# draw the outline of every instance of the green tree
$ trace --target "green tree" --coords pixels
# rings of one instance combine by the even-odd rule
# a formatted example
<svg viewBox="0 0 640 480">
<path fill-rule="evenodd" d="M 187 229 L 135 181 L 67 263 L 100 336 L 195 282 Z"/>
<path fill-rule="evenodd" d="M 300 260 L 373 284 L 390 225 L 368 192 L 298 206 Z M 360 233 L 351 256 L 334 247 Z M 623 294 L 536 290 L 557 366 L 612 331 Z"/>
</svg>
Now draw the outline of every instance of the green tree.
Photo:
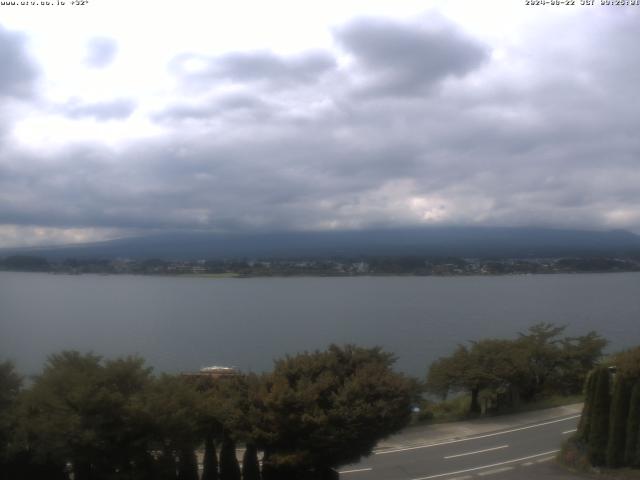
<svg viewBox="0 0 640 480">
<path fill-rule="evenodd" d="M 205 437 L 203 465 L 202 480 L 218 480 L 218 463 L 213 435 L 210 431 Z"/>
<path fill-rule="evenodd" d="M 445 397 L 452 392 L 468 392 L 470 396 L 470 414 L 481 413 L 480 396 L 490 400 L 494 411 L 513 406 L 520 401 L 533 401 L 536 397 L 549 393 L 571 394 L 580 392 L 588 373 L 600 359 L 606 341 L 593 332 L 581 337 L 560 337 L 565 328 L 548 323 L 539 323 L 531 327 L 516 339 L 486 339 L 470 342 L 469 346 L 459 345 L 451 356 L 441 358 L 430 365 L 426 385 L 429 392 Z"/>
<path fill-rule="evenodd" d="M 263 477 L 266 478 L 276 470 L 280 478 L 311 478 L 322 474 L 331 468 L 358 460 L 362 456 L 370 453 L 378 440 L 404 427 L 410 419 L 410 407 L 415 395 L 414 384 L 405 377 L 392 371 L 393 356 L 378 348 L 366 349 L 349 345 L 342 347 L 333 345 L 326 351 L 289 356 L 277 361 L 273 372 L 263 377 L 258 387 L 258 408 L 260 412 L 256 433 L 258 444 L 265 450 Z"/>
<path fill-rule="evenodd" d="M 591 411 L 595 394 L 597 377 L 596 372 L 592 370 L 588 375 L 585 384 L 584 394 L 585 396 L 585 400 L 577 431 L 577 438 L 581 439 L 582 441 L 587 442 L 589 437 L 589 432 Z"/>
<path fill-rule="evenodd" d="M 557 337 L 565 331 L 566 326 L 557 326 L 551 323 L 541 322 L 530 327 L 527 332 L 519 334 L 519 341 L 522 352 L 526 359 L 526 371 L 522 378 L 522 382 L 519 388 L 520 394 L 526 402 L 532 400 L 541 393 L 557 372 L 557 368 L 563 363 L 563 353 L 560 345 L 562 341 Z"/>
<path fill-rule="evenodd" d="M 240 469 L 236 455 L 236 451 L 235 442 L 226 434 L 222 444 L 220 458 L 220 480 L 241 480 L 241 474 Z"/>
<path fill-rule="evenodd" d="M 16 411 L 16 403 L 22 384 L 22 378 L 17 374 L 13 362 L 5 361 L 0 364 L 0 478 L 2 478 L 1 472 L 6 471 L 10 468 L 11 456 L 10 447 L 11 443 L 15 441 L 16 427 L 15 419 Z"/>
<path fill-rule="evenodd" d="M 625 456 L 627 423 L 629 412 L 629 406 L 631 390 L 629 380 L 621 374 L 616 377 L 610 411 L 609 428 L 606 462 L 608 466 L 615 468 L 622 466 L 624 464 Z"/>
<path fill-rule="evenodd" d="M 182 478 L 187 478 L 190 474 L 193 453 L 205 437 L 208 426 L 202 419 L 205 418 L 202 395 L 194 384 L 179 376 L 163 374 L 155 380 L 147 391 L 143 403 L 152 438 L 151 445 L 154 451 L 161 452 L 160 458 L 163 474 L 175 479 L 173 472 L 179 470 Z M 180 461 L 178 465 L 174 462 L 177 457 Z"/>
<path fill-rule="evenodd" d="M 260 471 L 258 459 L 257 454 L 257 449 L 255 445 L 249 442 L 246 447 L 243 457 L 243 461 L 242 476 L 243 480 L 260 480 Z"/>
<path fill-rule="evenodd" d="M 178 475 L 178 480 L 198 480 L 198 467 L 196 454 L 194 448 L 185 447 L 179 452 Z"/>
<path fill-rule="evenodd" d="M 469 393 L 471 398 L 469 414 L 481 414 L 480 393 L 485 390 L 496 402 L 496 408 L 500 407 L 498 399 L 508 394 L 510 405 L 517 400 L 517 387 L 521 380 L 525 366 L 525 357 L 517 342 L 510 340 L 486 339 L 470 343 L 470 347 L 459 345 L 453 355 L 439 359 L 431 365 L 427 378 L 427 391 L 445 396 L 450 393 L 464 391 Z"/>
<path fill-rule="evenodd" d="M 595 332 L 591 331 L 585 335 L 576 337 L 568 337 L 561 339 L 560 343 L 561 353 L 560 363 L 558 364 L 557 371 L 553 376 L 553 388 L 559 392 L 570 395 L 580 393 L 585 383 L 588 374 L 598 363 L 603 355 L 603 351 L 608 341 Z"/>
<path fill-rule="evenodd" d="M 595 388 L 589 420 L 588 456 L 593 465 L 604 465 L 606 462 L 606 454 L 609 430 L 610 388 L 610 375 L 608 369 L 604 367 L 599 367 L 596 372 Z"/>
<path fill-rule="evenodd" d="M 139 399 L 150 378 L 150 371 L 139 357 L 131 357 L 103 363 L 101 357 L 70 351 L 66 351 L 49 357 L 42 374 L 36 378 L 31 389 L 26 392 L 22 404 L 21 417 L 25 449 L 33 454 L 37 461 L 48 462 L 53 459 L 64 464 L 71 462 L 76 480 L 119 474 L 142 475 L 149 465 L 146 432 L 146 425 L 140 422 Z"/>
<path fill-rule="evenodd" d="M 635 382 L 631 393 L 629 407 L 629 413 L 627 421 L 626 444 L 624 456 L 626 466 L 640 467 L 640 379 Z"/>
</svg>

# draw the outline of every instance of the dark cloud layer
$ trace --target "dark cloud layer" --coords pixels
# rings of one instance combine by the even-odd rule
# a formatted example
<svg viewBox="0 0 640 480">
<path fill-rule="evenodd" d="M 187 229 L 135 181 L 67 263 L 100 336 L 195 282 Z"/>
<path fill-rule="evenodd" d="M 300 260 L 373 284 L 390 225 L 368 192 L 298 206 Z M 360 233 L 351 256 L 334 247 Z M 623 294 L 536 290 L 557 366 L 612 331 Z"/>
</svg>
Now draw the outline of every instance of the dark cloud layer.
<svg viewBox="0 0 640 480">
<path fill-rule="evenodd" d="M 252 52 L 205 58 L 182 55 L 172 65 L 185 101 L 171 105 L 151 118 L 167 131 L 162 137 L 132 143 L 116 150 L 92 144 L 70 147 L 56 154 L 38 156 L 6 150 L 0 163 L 0 223 L 68 228 L 253 230 L 351 228 L 424 224 L 517 225 L 593 228 L 626 228 L 640 232 L 640 137 L 637 133 L 638 121 L 640 58 L 620 45 L 640 42 L 640 13 L 612 13 L 572 17 L 550 31 L 527 31 L 520 44 L 509 46 L 504 60 L 488 58 L 489 48 L 450 25 L 435 27 L 368 19 L 354 21 L 335 31 L 338 43 L 354 60 L 345 66 L 317 51 L 290 57 Z M 66 115 L 102 119 L 126 117 L 135 106 L 119 104 L 81 105 L 66 109 Z M 551 52 L 542 39 L 561 30 Z M 206 90 L 194 95 L 193 82 Z M 194 73 L 190 60 L 204 67 Z M 233 83 L 233 94 L 220 87 Z"/>
<path fill-rule="evenodd" d="M 4 96 L 27 97 L 33 95 L 34 82 L 37 77 L 37 69 L 29 57 L 25 47 L 25 37 L 18 33 L 11 32 L 6 30 L 0 25 L 0 97 Z"/>
<path fill-rule="evenodd" d="M 205 102 L 197 102 L 176 104 L 172 105 L 160 112 L 157 112 L 153 117 L 156 121 L 163 122 L 169 122 L 177 120 L 205 120 L 215 118 L 225 115 L 260 116 L 265 119 L 270 116 L 270 106 L 267 102 L 252 94 L 228 94 L 217 97 Z"/>
<path fill-rule="evenodd" d="M 426 27 L 419 24 L 408 24 L 373 18 L 353 21 L 335 32 L 337 40 L 355 59 L 369 78 L 370 86 L 375 93 L 386 92 L 402 95 L 408 95 L 430 87 L 437 82 L 449 76 L 463 76 L 480 66 L 488 57 L 488 47 L 469 37 L 450 25 L 445 25 Z"/>
<path fill-rule="evenodd" d="M 321 51 L 310 51 L 300 55 L 292 56 L 280 56 L 268 51 L 254 51 L 252 52 L 235 52 L 215 57 L 208 57 L 199 55 L 185 54 L 174 59 L 172 63 L 172 70 L 187 82 L 203 84 L 225 81 L 244 83 L 263 82 L 282 85 L 292 85 L 314 81 L 320 76 L 335 67 L 335 60 L 329 53 Z M 200 66 L 194 71 L 190 71 L 187 66 L 189 62 L 197 62 Z"/>
</svg>

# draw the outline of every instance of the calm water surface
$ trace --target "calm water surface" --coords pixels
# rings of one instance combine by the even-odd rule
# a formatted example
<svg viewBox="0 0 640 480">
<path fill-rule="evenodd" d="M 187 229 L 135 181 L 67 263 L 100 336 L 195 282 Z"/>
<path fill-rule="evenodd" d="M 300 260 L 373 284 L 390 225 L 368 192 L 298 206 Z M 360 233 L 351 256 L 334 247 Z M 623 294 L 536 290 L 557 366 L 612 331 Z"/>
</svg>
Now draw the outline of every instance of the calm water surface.
<svg viewBox="0 0 640 480">
<path fill-rule="evenodd" d="M 568 334 L 582 334 L 595 329 L 611 341 L 611 350 L 640 344 L 640 274 L 537 275 L 496 277 L 448 277 L 267 278 L 227 279 L 126 276 L 73 276 L 0 272 L 0 359 L 12 358 L 24 374 L 38 372 L 48 354 L 64 349 L 90 350 L 108 356 L 139 353 L 158 371 L 192 370 L 210 364 L 233 365 L 245 370 L 262 371 L 270 368 L 273 359 L 288 353 L 325 347 L 329 344 L 350 342 L 365 346 L 380 345 L 398 355 L 397 368 L 422 378 L 430 361 L 451 352 L 457 343 L 489 336 L 510 337 L 536 322 L 547 321 L 568 325 Z"/>
</svg>

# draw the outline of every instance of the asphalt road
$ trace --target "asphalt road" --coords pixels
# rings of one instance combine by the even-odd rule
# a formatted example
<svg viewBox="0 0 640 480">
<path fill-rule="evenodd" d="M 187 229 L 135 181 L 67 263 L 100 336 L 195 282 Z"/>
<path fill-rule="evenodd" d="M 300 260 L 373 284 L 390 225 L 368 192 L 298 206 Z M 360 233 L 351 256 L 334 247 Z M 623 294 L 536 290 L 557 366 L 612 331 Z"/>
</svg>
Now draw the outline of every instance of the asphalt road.
<svg viewBox="0 0 640 480">
<path fill-rule="evenodd" d="M 340 479 L 345 480 L 466 480 L 488 478 L 527 478 L 543 464 L 550 462 L 554 459 L 564 439 L 574 432 L 580 415 L 570 415 L 497 431 L 421 445 L 413 445 L 377 451 L 359 463 L 340 468 Z"/>
</svg>

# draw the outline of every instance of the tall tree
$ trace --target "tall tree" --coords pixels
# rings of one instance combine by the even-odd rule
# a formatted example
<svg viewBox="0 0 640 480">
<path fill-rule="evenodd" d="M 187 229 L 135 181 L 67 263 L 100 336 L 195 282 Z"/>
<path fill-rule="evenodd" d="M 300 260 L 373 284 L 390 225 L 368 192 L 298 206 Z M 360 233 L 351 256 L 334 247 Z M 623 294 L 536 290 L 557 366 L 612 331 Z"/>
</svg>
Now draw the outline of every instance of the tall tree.
<svg viewBox="0 0 640 480">
<path fill-rule="evenodd" d="M 588 455 L 592 464 L 598 466 L 605 464 L 609 429 L 610 403 L 610 375 L 608 369 L 604 367 L 599 367 L 596 372 L 595 388 L 592 406 L 590 410 L 590 421 L 588 447 Z"/>
<path fill-rule="evenodd" d="M 393 356 L 378 348 L 368 349 L 348 345 L 344 347 L 332 346 L 326 351 L 289 356 L 277 361 L 273 372 L 263 377 L 259 387 L 259 422 L 256 437 L 265 452 L 263 475 L 267 479 L 265 471 L 276 470 L 279 478 L 295 475 L 312 478 L 329 468 L 352 462 L 370 453 L 378 440 L 398 430 L 407 424 L 410 418 L 410 406 L 414 397 L 414 384 L 405 377 L 392 371 Z"/>
<path fill-rule="evenodd" d="M 227 435 L 225 435 L 221 448 L 220 465 L 220 480 L 241 480 L 241 474 L 240 469 L 236 455 L 236 451 L 235 442 Z"/>
<path fill-rule="evenodd" d="M 624 375 L 618 375 L 615 382 L 610 411 L 608 440 L 606 462 L 609 467 L 617 468 L 624 465 L 625 455 L 627 422 L 629 413 L 630 393 L 631 395 L 630 382 Z"/>
<path fill-rule="evenodd" d="M 218 480 L 218 463 L 213 435 L 214 434 L 208 431 L 205 437 L 203 465 L 202 480 Z"/>
<path fill-rule="evenodd" d="M 636 467 L 640 467 L 640 378 L 635 383 L 631 392 L 629 408 L 629 415 L 627 421 L 626 444 L 624 455 L 625 465 Z"/>
<path fill-rule="evenodd" d="M 577 431 L 577 437 L 586 443 L 589 437 L 589 433 L 591 410 L 593 407 L 593 400 L 595 395 L 597 375 L 595 371 L 591 371 L 588 375 L 585 385 L 584 396 L 585 394 L 585 400 Z"/>
<path fill-rule="evenodd" d="M 243 480 L 260 480 L 260 471 L 258 459 L 257 454 L 257 449 L 255 445 L 249 442 L 246 447 L 243 457 L 243 461 L 242 476 Z"/>
</svg>

